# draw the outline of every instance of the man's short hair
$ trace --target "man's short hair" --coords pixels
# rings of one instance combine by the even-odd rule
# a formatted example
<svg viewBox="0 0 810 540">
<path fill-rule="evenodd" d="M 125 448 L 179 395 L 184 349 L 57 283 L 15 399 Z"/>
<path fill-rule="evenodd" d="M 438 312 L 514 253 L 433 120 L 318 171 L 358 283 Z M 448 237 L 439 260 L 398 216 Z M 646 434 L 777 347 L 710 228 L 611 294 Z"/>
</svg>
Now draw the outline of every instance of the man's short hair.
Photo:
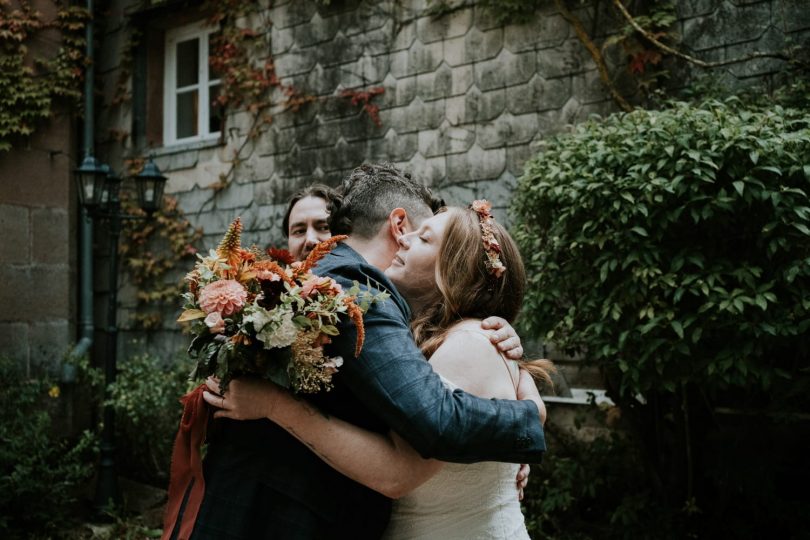
<svg viewBox="0 0 810 540">
<path fill-rule="evenodd" d="M 333 203 L 339 196 L 336 191 L 332 188 L 322 184 L 314 184 L 305 187 L 293 194 L 288 204 L 282 223 L 282 231 L 285 238 L 289 237 L 289 222 L 291 213 L 294 206 L 302 199 L 309 197 L 321 198 L 326 202 L 327 210 L 331 207 Z"/>
<path fill-rule="evenodd" d="M 375 236 L 394 208 L 404 208 L 410 219 L 416 223 L 431 216 L 437 209 L 444 205 L 444 201 L 434 195 L 430 189 L 412 179 L 411 175 L 400 170 L 389 163 L 365 164 L 353 170 L 343 181 L 338 191 L 342 199 L 332 204 L 328 222 L 332 235 L 351 234 L 367 239 Z"/>
</svg>

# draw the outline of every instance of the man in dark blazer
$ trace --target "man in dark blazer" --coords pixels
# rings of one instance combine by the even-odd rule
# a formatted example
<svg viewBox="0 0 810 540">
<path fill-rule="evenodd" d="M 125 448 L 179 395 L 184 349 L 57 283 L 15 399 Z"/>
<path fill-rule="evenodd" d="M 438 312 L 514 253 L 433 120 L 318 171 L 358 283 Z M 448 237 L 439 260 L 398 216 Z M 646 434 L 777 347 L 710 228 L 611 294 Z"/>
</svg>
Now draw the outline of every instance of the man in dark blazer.
<svg viewBox="0 0 810 540">
<path fill-rule="evenodd" d="M 388 301 L 374 304 L 364 317 L 365 343 L 359 358 L 353 358 L 356 329 L 348 321 L 330 346 L 329 354 L 347 359 L 334 379 L 335 389 L 309 398 L 325 415 L 338 417 L 364 428 L 384 433 L 392 428 L 424 457 L 463 463 L 482 461 L 539 462 L 545 447 L 541 416 L 546 414 L 535 388 L 519 388 L 519 396 L 532 398 L 520 401 L 480 399 L 460 390 L 448 391 L 415 344 L 409 330 L 410 308 L 383 273 L 398 249 L 397 240 L 433 214 L 431 192 L 390 165 L 362 165 L 343 181 L 343 202 L 332 210 L 329 223 L 333 234 L 351 233 L 348 240 L 334 248 L 316 267 L 316 274 L 330 276 L 348 289 L 354 280 L 390 294 Z M 191 538 L 195 540 L 250 539 L 274 539 L 379 538 L 386 527 L 390 510 L 390 500 L 336 472 L 283 429 L 267 419 L 242 421 L 219 419 L 211 426 L 204 465 L 205 493 Z M 275 400 L 299 399 L 285 392 L 275 392 Z M 286 418 L 272 418 L 283 426 Z"/>
</svg>

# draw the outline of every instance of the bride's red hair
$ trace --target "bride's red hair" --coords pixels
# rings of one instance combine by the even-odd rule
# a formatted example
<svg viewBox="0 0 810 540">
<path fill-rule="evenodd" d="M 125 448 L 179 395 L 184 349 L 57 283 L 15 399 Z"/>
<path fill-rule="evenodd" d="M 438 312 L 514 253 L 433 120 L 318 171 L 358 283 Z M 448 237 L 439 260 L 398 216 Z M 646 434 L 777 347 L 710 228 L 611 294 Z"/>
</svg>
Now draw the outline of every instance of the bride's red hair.
<svg viewBox="0 0 810 540">
<path fill-rule="evenodd" d="M 423 353 L 429 358 L 443 342 L 450 327 L 466 318 L 483 319 L 490 316 L 499 316 L 512 323 L 520 311 L 526 287 L 526 275 L 519 249 L 505 228 L 497 222 L 492 223 L 493 233 L 501 248 L 500 257 L 506 268 L 500 277 L 496 277 L 487 267 L 478 213 L 470 209 L 452 207 L 444 210 L 449 216 L 436 261 L 436 291 L 433 299 L 414 319 L 411 326 L 416 341 Z M 553 365 L 548 360 L 522 361 L 521 366 L 529 371 L 536 379 L 551 383 L 549 372 L 554 371 Z"/>
</svg>

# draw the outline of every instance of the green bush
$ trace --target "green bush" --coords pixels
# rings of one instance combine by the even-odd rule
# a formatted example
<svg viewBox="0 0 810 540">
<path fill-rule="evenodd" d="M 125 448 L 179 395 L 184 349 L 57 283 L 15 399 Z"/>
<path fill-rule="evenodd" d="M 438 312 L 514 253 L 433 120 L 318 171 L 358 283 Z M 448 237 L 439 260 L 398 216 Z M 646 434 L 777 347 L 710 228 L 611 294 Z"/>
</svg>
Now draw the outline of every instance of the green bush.
<svg viewBox="0 0 810 540">
<path fill-rule="evenodd" d="M 791 394 L 790 388 L 807 379 L 810 330 L 810 115 L 804 111 L 779 107 L 747 108 L 736 99 L 698 104 L 674 103 L 666 109 L 619 114 L 580 125 L 571 133 L 551 139 L 527 165 L 514 198 L 515 236 L 524 252 L 530 282 L 522 322 L 528 332 L 542 335 L 565 353 L 579 353 L 602 369 L 609 392 L 635 427 L 651 488 L 698 528 L 719 522 L 718 512 L 732 511 L 728 493 L 738 488 L 737 507 L 750 495 L 756 502 L 767 496 L 728 478 L 722 482 L 713 481 L 702 468 L 713 461 L 711 440 L 724 428 L 716 410 L 757 411 L 767 421 L 801 422 L 795 412 L 808 409 L 808 396 Z M 790 439 L 779 439 L 790 448 Z"/>
<path fill-rule="evenodd" d="M 523 506 L 527 527 L 532 538 L 541 539 L 568 540 L 606 539 L 683 538 L 683 531 L 678 529 L 672 511 L 656 503 L 644 481 L 644 468 L 636 447 L 626 433 L 615 430 L 591 440 L 578 439 L 571 433 L 548 424 L 546 432 L 549 451 L 541 464 L 532 466 L 529 484 L 525 491 Z M 592 416 L 603 416 L 596 410 L 592 410 Z"/>
<path fill-rule="evenodd" d="M 143 354 L 134 356 L 119 364 L 119 370 L 116 381 L 110 388 L 110 401 L 116 413 L 116 423 L 118 458 L 123 474 L 138 480 L 165 487 L 168 479 L 171 451 L 182 411 L 179 399 L 187 390 L 189 375 L 188 364 L 181 361 L 168 363 L 152 355 Z"/>
<path fill-rule="evenodd" d="M 58 395 L 58 387 L 44 379 L 32 379 L 25 377 L 15 362 L 0 356 L 0 378 L 3 382 L 0 392 L 0 506 L 4 510 L 0 514 L 0 535 L 4 538 L 29 538 L 52 535 L 74 520 L 83 490 L 92 475 L 96 443 L 95 437 L 86 431 L 76 440 L 65 440 L 53 434 L 52 415 L 54 407 L 51 403 Z"/>
</svg>

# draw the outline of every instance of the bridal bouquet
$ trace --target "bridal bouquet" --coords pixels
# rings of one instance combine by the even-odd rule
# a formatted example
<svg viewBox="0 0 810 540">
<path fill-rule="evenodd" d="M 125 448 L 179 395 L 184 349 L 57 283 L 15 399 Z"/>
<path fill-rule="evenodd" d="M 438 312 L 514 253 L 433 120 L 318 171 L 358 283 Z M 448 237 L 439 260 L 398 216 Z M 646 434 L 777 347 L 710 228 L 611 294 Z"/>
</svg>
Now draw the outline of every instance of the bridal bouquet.
<svg viewBox="0 0 810 540">
<path fill-rule="evenodd" d="M 238 217 L 230 226 L 218 247 L 206 257 L 200 256 L 193 270 L 185 278 L 189 289 L 183 296 L 186 305 L 177 322 L 189 323 L 194 338 L 189 348 L 189 355 L 197 362 L 193 377 L 199 379 L 215 375 L 224 390 L 232 378 L 239 375 L 251 375 L 270 380 L 296 392 L 311 393 L 331 390 L 333 376 L 343 363 L 342 357 L 327 357 L 322 347 L 338 334 L 337 323 L 340 317 L 349 317 L 358 329 L 354 356 L 359 355 L 364 340 L 363 315 L 373 302 L 384 301 L 388 295 L 362 291 L 357 283 L 347 291 L 330 277 L 319 277 L 311 272 L 312 266 L 346 236 L 333 237 L 318 245 L 302 263 L 293 263 L 288 251 L 270 249 L 265 254 L 254 247 L 246 250 L 240 246 L 242 224 Z"/>
</svg>

